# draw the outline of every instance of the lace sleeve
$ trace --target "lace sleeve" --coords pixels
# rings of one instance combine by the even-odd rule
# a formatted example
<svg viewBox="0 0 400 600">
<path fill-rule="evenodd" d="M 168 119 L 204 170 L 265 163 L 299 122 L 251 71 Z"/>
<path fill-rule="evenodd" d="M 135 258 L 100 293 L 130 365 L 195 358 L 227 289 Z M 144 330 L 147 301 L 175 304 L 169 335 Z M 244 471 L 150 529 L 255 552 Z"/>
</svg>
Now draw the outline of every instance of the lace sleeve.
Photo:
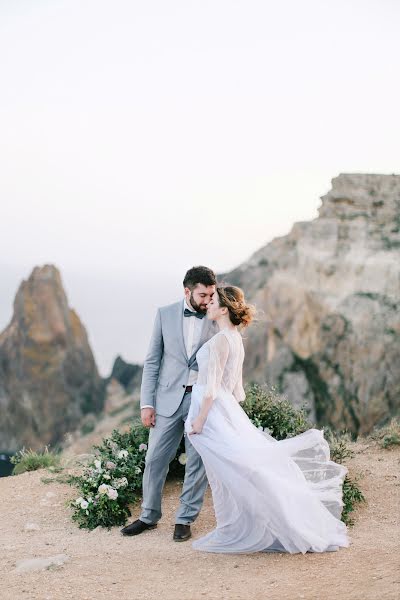
<svg viewBox="0 0 400 600">
<path fill-rule="evenodd" d="M 229 354 L 229 343 L 225 336 L 216 334 L 211 340 L 209 347 L 209 356 L 206 389 L 205 396 L 214 399 L 217 395 L 218 390 L 221 385 L 224 370 Z"/>
<path fill-rule="evenodd" d="M 233 392 L 233 394 L 236 400 L 240 403 L 244 401 L 246 396 L 245 393 L 243 386 L 243 382 L 242 369 L 243 361 L 242 361 L 239 368 L 238 377 Z"/>
</svg>

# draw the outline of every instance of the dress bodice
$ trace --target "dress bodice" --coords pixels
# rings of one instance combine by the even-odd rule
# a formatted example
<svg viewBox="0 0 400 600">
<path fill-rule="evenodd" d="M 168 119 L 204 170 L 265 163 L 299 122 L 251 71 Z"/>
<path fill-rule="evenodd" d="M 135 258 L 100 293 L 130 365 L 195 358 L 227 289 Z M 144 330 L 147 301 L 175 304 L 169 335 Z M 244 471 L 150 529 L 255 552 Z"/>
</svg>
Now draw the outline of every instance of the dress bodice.
<svg viewBox="0 0 400 600">
<path fill-rule="evenodd" d="M 234 395 L 236 399 L 240 402 L 244 399 L 245 395 L 242 382 L 242 369 L 244 357 L 244 350 L 242 338 L 237 328 L 232 329 L 227 328 L 220 331 L 201 347 L 196 356 L 199 370 L 197 384 L 206 386 L 206 390 L 205 395 L 215 398 L 220 388 Z"/>
</svg>

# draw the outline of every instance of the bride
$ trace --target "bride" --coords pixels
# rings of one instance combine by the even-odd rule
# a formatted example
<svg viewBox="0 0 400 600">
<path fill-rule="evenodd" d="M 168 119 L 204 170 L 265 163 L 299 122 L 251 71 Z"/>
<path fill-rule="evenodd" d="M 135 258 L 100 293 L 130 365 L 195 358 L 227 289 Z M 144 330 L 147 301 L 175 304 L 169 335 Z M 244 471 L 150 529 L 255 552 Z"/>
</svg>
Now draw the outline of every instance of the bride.
<svg viewBox="0 0 400 600">
<path fill-rule="evenodd" d="M 207 316 L 218 323 L 219 332 L 201 347 L 197 355 L 199 373 L 197 382 L 193 388 L 191 405 L 184 430 L 204 462 L 212 493 L 217 525 L 213 531 L 193 542 L 193 547 L 206 552 L 245 553 L 261 551 L 298 553 L 334 551 L 349 546 L 346 526 L 340 519 L 342 508 L 342 485 L 347 471 L 345 467 L 330 461 L 329 447 L 320 430 L 311 429 L 295 437 L 279 441 L 256 428 L 248 418 L 239 403 L 245 398 L 242 382 L 242 369 L 244 350 L 238 327 L 250 325 L 254 309 L 245 303 L 243 291 L 236 287 L 218 287 L 208 307 Z"/>
</svg>

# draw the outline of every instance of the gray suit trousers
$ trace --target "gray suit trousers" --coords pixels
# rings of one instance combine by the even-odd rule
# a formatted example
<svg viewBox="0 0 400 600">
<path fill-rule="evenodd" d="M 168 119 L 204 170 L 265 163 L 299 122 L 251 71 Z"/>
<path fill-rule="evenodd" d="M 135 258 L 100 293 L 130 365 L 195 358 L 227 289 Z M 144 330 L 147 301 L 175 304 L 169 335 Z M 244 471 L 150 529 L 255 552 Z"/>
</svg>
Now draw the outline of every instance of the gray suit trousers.
<svg viewBox="0 0 400 600">
<path fill-rule="evenodd" d="M 142 511 L 139 519 L 146 523 L 155 523 L 162 517 L 161 504 L 161 497 L 169 467 L 169 463 L 174 459 L 184 432 L 184 426 L 190 406 L 191 394 L 186 392 L 176 412 L 171 416 L 167 417 L 157 414 L 155 426 L 150 429 L 148 448 L 146 456 L 143 478 L 143 494 Z M 202 506 L 205 492 L 208 483 L 204 466 L 200 457 L 189 440 L 185 437 L 185 448 L 187 459 L 185 470 L 185 475 L 182 492 L 180 498 L 180 504 L 176 514 L 175 524 L 191 524 L 197 517 Z"/>
</svg>

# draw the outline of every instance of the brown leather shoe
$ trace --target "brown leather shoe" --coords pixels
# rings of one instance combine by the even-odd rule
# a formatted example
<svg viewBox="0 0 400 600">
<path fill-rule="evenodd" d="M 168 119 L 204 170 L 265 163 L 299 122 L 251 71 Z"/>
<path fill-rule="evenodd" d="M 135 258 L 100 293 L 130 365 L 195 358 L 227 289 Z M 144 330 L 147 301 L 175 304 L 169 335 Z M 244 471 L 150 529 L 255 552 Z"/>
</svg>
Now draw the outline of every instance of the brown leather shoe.
<svg viewBox="0 0 400 600">
<path fill-rule="evenodd" d="M 176 524 L 175 527 L 173 536 L 173 540 L 179 542 L 185 541 L 189 539 L 191 535 L 190 525 L 178 524 Z"/>
<path fill-rule="evenodd" d="M 157 527 L 157 524 L 148 524 L 138 519 L 129 525 L 125 527 L 120 530 L 123 535 L 129 536 L 140 535 L 143 531 Z"/>
</svg>

